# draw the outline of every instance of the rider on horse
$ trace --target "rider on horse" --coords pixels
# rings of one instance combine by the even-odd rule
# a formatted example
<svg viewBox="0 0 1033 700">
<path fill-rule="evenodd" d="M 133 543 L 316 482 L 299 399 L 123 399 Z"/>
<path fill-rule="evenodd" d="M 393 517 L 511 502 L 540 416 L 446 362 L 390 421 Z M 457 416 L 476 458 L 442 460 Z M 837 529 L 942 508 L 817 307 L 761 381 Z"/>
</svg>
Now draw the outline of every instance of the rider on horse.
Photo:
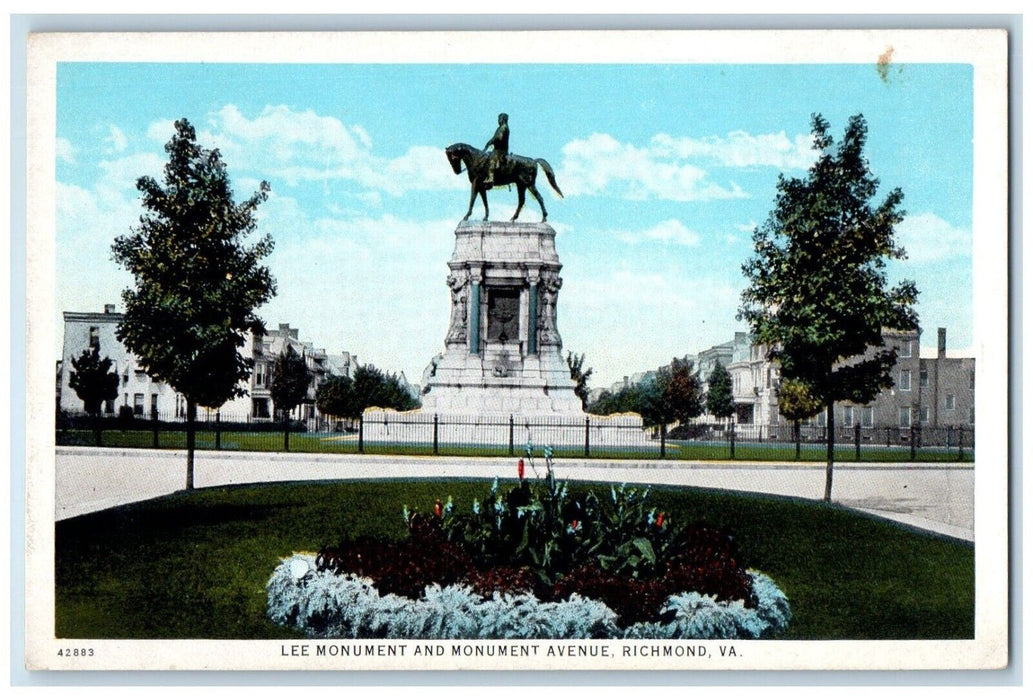
<svg viewBox="0 0 1033 700">
<path fill-rule="evenodd" d="M 502 112 L 498 117 L 498 127 L 493 136 L 485 145 L 485 149 L 492 146 L 493 150 L 489 159 L 488 172 L 484 185 L 489 188 L 493 186 L 495 173 L 499 165 L 504 162 L 509 150 L 509 138 L 508 115 Z"/>
</svg>

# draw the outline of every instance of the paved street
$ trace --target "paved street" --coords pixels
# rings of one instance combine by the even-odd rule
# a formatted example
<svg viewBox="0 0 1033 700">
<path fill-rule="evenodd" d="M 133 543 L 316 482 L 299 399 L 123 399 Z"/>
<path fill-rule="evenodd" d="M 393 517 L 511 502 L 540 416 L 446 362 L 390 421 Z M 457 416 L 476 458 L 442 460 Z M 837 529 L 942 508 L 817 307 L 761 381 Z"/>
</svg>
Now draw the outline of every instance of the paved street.
<svg viewBox="0 0 1033 700">
<path fill-rule="evenodd" d="M 836 466 L 833 494 L 836 503 L 924 529 L 973 541 L 973 501 L 974 473 L 972 464 L 844 464 Z M 515 477 L 515 458 L 451 458 L 231 452 L 196 452 L 195 486 L 199 488 L 219 485 L 298 480 L 340 480 L 378 478 Z M 171 493 L 185 486 L 185 451 L 69 447 L 57 449 L 55 508 L 58 520 Z M 697 486 L 799 497 L 819 500 L 824 492 L 824 465 L 795 465 L 759 463 L 562 460 L 555 468 L 560 479 Z"/>
</svg>

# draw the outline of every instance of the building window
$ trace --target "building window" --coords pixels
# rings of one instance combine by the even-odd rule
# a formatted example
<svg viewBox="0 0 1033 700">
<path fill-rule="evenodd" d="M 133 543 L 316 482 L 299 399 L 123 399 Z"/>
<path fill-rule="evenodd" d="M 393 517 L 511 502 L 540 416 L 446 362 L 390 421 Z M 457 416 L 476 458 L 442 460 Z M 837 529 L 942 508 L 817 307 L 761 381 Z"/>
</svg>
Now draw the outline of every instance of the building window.
<svg viewBox="0 0 1033 700">
<path fill-rule="evenodd" d="M 901 391 L 906 392 L 911 391 L 911 370 L 905 369 L 901 369 L 899 376 L 899 387 Z"/>
<path fill-rule="evenodd" d="M 263 398 L 255 398 L 253 401 L 252 413 L 254 418 L 269 418 L 269 414 L 268 401 Z"/>
<path fill-rule="evenodd" d="M 144 394 L 140 393 L 136 393 L 134 396 L 134 400 L 133 411 L 134 415 L 143 415 L 144 411 Z"/>
<path fill-rule="evenodd" d="M 955 407 L 956 402 L 956 398 L 954 394 L 946 394 L 946 410 L 954 410 L 956 406 Z"/>
<path fill-rule="evenodd" d="M 862 408 L 862 426 L 866 428 L 870 428 L 874 427 L 874 407 L 870 406 Z"/>
<path fill-rule="evenodd" d="M 95 326 L 90 326 L 89 331 L 89 348 L 99 348 L 100 344 L 99 339 L 99 327 Z"/>
<path fill-rule="evenodd" d="M 924 406 L 920 408 L 920 422 L 923 424 L 928 424 L 930 421 L 930 411 L 929 407 Z"/>
<path fill-rule="evenodd" d="M 853 427 L 854 423 L 854 408 L 851 406 L 845 406 L 843 409 L 843 425 L 848 428 Z"/>
<path fill-rule="evenodd" d="M 264 364 L 258 363 L 255 367 L 255 387 L 266 387 L 266 374 L 265 369 L 266 369 Z"/>
<path fill-rule="evenodd" d="M 911 424 L 911 407 L 900 407 L 898 410 L 898 423 L 900 427 L 909 427 Z"/>
<path fill-rule="evenodd" d="M 905 341 L 901 347 L 901 358 L 912 358 L 912 345 L 911 341 Z"/>
<path fill-rule="evenodd" d="M 158 394 L 151 393 L 151 408 L 151 418 L 157 418 L 158 414 Z"/>
<path fill-rule="evenodd" d="M 929 387 L 929 376 L 928 369 L 920 369 L 920 387 L 925 388 Z"/>
<path fill-rule="evenodd" d="M 114 414 L 114 400 L 108 399 L 110 400 L 105 400 L 104 407 L 104 412 L 108 414 Z"/>
</svg>

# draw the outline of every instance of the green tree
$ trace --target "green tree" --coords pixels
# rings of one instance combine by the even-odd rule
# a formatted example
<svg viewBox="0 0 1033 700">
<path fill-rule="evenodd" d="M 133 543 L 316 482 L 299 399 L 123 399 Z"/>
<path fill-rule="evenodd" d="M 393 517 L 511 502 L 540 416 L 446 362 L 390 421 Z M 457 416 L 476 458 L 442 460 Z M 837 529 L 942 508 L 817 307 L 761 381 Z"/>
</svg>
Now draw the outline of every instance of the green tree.
<svg viewBox="0 0 1033 700">
<path fill-rule="evenodd" d="M 255 310 L 275 295 L 275 283 L 268 269 L 259 263 L 274 247 L 268 234 L 250 245 L 246 238 L 256 230 L 255 210 L 267 197 L 269 185 L 262 181 L 257 192 L 241 203 L 235 203 L 226 169 L 218 150 L 208 150 L 197 143 L 195 130 L 186 119 L 175 121 L 175 134 L 165 147 L 168 158 L 161 183 L 148 176 L 136 181 L 146 212 L 128 235 L 117 237 L 113 245 L 113 259 L 134 276 L 135 287 L 121 293 L 126 310 L 116 334 L 154 380 L 164 381 L 185 397 L 187 405 L 187 489 L 193 488 L 196 409 L 198 405 L 215 409 L 231 398 L 245 394 L 244 384 L 254 363 L 243 351 L 250 333 L 264 333 L 264 327 Z"/>
<path fill-rule="evenodd" d="M 321 414 L 338 418 L 354 418 L 356 414 L 354 404 L 356 399 L 353 389 L 353 382 L 350 377 L 341 375 L 332 375 L 317 389 L 316 400 L 316 405 Z"/>
<path fill-rule="evenodd" d="M 593 368 L 584 369 L 585 354 L 576 355 L 568 351 L 566 359 L 571 378 L 575 383 L 575 393 L 581 399 L 583 411 L 588 409 L 588 381 L 593 373 Z"/>
<path fill-rule="evenodd" d="M 749 283 L 742 295 L 739 318 L 748 321 L 756 342 L 769 347 L 769 359 L 779 361 L 783 378 L 803 380 L 826 409 L 828 430 L 825 499 L 831 501 L 834 436 L 834 402 L 844 400 L 867 404 L 882 390 L 892 386 L 890 371 L 896 361 L 896 350 L 884 346 L 882 335 L 884 329 L 910 330 L 918 326 L 914 306 L 919 292 L 910 280 L 889 288 L 885 268 L 887 260 L 907 257 L 904 250 L 896 244 L 894 228 L 903 218 L 901 189 L 892 189 L 877 206 L 872 203 L 879 185 L 863 153 L 868 128 L 862 115 L 851 116 L 842 141 L 837 145 L 829 134 L 829 123 L 819 115 L 812 116 L 812 130 L 818 157 L 805 178 L 779 177 L 774 210 L 753 235 L 754 254 L 741 268 Z"/>
<path fill-rule="evenodd" d="M 729 419 L 733 414 L 735 409 L 733 397 L 732 382 L 730 374 L 720 361 L 717 361 L 708 378 L 708 387 L 706 395 L 706 408 L 708 413 L 718 418 Z"/>
<path fill-rule="evenodd" d="M 112 371 L 113 361 L 108 357 L 101 358 L 99 345 L 95 345 L 90 349 L 84 350 L 78 358 L 70 358 L 72 369 L 69 376 L 69 385 L 83 403 L 85 412 L 94 417 L 95 440 L 97 445 L 101 444 L 100 412 L 103 401 L 112 401 L 117 398 L 119 381 L 117 373 Z"/>
<path fill-rule="evenodd" d="M 305 358 L 297 353 L 290 344 L 275 359 L 272 370 L 272 379 L 270 387 L 270 395 L 273 401 L 275 410 L 279 412 L 285 421 L 290 412 L 305 399 L 311 382 L 311 374 L 308 369 Z"/>
<path fill-rule="evenodd" d="M 351 417 L 359 418 L 366 408 L 374 407 L 394 409 L 400 411 L 413 410 L 421 405 L 404 384 L 397 374 L 387 374 L 370 363 L 356 368 L 352 382 L 352 390 L 355 402 L 351 406 L 353 413 Z"/>
<path fill-rule="evenodd" d="M 804 381 L 797 379 L 783 379 L 778 389 L 778 407 L 781 415 L 793 422 L 794 430 L 794 440 L 796 444 L 797 458 L 799 458 L 800 428 L 801 421 L 808 419 L 818 414 L 823 407 L 822 401 L 814 396 L 808 384 Z"/>
<path fill-rule="evenodd" d="M 677 421 L 683 425 L 702 414 L 703 408 L 702 386 L 698 376 L 694 371 L 693 361 L 683 359 L 673 358 L 671 364 L 658 372 L 655 379 L 655 389 L 647 398 L 647 402 L 651 404 L 648 409 L 650 416 L 650 424 L 666 424 Z"/>
</svg>

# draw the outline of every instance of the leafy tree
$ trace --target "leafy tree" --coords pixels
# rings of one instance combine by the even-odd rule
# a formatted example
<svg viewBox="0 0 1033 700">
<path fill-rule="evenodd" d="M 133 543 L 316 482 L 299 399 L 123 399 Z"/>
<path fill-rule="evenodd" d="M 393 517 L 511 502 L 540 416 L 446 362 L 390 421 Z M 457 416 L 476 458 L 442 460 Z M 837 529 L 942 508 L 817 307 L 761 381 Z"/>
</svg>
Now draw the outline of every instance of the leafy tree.
<svg viewBox="0 0 1033 700">
<path fill-rule="evenodd" d="M 84 350 L 78 358 L 71 358 L 72 370 L 69 377 L 69 385 L 83 403 L 85 412 L 91 415 L 99 415 L 103 401 L 112 401 L 117 398 L 119 381 L 117 373 L 112 371 L 113 361 L 108 357 L 101 358 L 99 346 L 95 345 L 90 349 Z"/>
<path fill-rule="evenodd" d="M 316 396 L 316 405 L 321 414 L 341 418 L 353 418 L 357 414 L 354 407 L 355 397 L 352 378 L 345 376 L 331 375 L 318 389 Z"/>
<path fill-rule="evenodd" d="M 119 381 L 117 373 L 112 371 L 113 361 L 108 357 L 100 358 L 99 345 L 94 345 L 91 349 L 83 351 L 78 358 L 70 358 L 73 371 L 70 372 L 69 385 L 83 403 L 85 412 L 93 416 L 96 445 L 101 445 L 100 411 L 103 401 L 112 401 L 117 398 Z"/>
<path fill-rule="evenodd" d="M 403 383 L 397 374 L 387 374 L 370 363 L 357 368 L 352 379 L 352 391 L 355 399 L 351 406 L 352 413 L 349 417 L 359 418 L 366 408 L 375 407 L 395 409 L 401 411 L 412 410 L 419 407 L 420 403 Z"/>
<path fill-rule="evenodd" d="M 730 374 L 720 361 L 717 361 L 708 378 L 708 387 L 706 397 L 706 404 L 707 412 L 718 418 L 729 419 L 733 414 L 735 409 L 733 397 L 732 382 Z"/>
<path fill-rule="evenodd" d="M 289 412 L 305 399 L 311 382 L 311 377 L 305 358 L 297 353 L 292 346 L 288 344 L 284 351 L 277 356 L 273 365 L 270 393 L 275 409 L 281 413 L 285 421 Z"/>
<path fill-rule="evenodd" d="M 641 414 L 641 410 L 644 403 L 645 390 L 638 384 L 620 388 L 617 392 L 604 390 L 594 402 L 589 405 L 589 412 L 598 415 L 608 415 L 633 412 Z"/>
<path fill-rule="evenodd" d="M 822 402 L 814 396 L 808 384 L 800 379 L 782 379 L 778 391 L 778 405 L 780 414 L 794 423 L 794 437 L 797 447 L 797 457 L 799 456 L 800 422 L 818 414 L 823 407 Z"/>
<path fill-rule="evenodd" d="M 249 376 L 254 362 L 242 352 L 250 333 L 263 333 L 264 327 L 255 310 L 275 294 L 275 283 L 268 269 L 259 263 L 274 247 L 268 234 L 250 245 L 246 239 L 256 228 L 255 210 L 267 197 L 269 185 L 262 181 L 257 192 L 239 204 L 235 202 L 226 169 L 218 150 L 209 150 L 197 144 L 195 130 L 185 118 L 175 122 L 175 134 L 165 147 L 168 158 L 161 183 L 148 176 L 136 181 L 146 212 L 130 234 L 115 238 L 112 257 L 134 277 L 136 288 L 123 290 L 122 297 L 126 310 L 116 334 L 153 378 L 166 382 L 185 397 L 187 404 L 187 489 L 193 488 L 196 406 L 216 408 L 231 398 L 246 394 L 243 383 Z"/>
<path fill-rule="evenodd" d="M 586 410 L 588 406 L 588 381 L 594 372 L 592 368 L 584 370 L 585 354 L 578 356 L 568 351 L 566 359 L 570 374 L 571 379 L 575 382 L 575 393 L 581 399 L 582 405 L 582 409 Z"/>
<path fill-rule="evenodd" d="M 893 383 L 889 373 L 896 361 L 896 350 L 883 346 L 883 329 L 910 330 L 918 325 L 914 308 L 918 292 L 913 282 L 907 280 L 889 288 L 885 271 L 886 260 L 907 257 L 894 240 L 894 228 L 902 219 L 902 191 L 894 188 L 878 205 L 871 204 L 880 183 L 870 171 L 863 153 L 868 128 L 862 115 L 851 116 L 842 141 L 836 145 L 829 133 L 829 123 L 819 115 L 812 116 L 812 133 L 819 156 L 805 178 L 779 177 L 774 208 L 766 222 L 753 232 L 754 254 L 741 268 L 749 283 L 741 298 L 739 318 L 747 320 L 757 342 L 769 346 L 769 359 L 779 361 L 783 378 L 802 380 L 826 409 L 828 430 L 825 499 L 831 501 L 834 436 L 834 402 L 844 400 L 865 404 Z"/>
<path fill-rule="evenodd" d="M 650 417 L 649 424 L 665 424 L 675 421 L 686 424 L 703 413 L 702 387 L 698 376 L 694 371 L 693 361 L 673 358 L 670 365 L 661 369 L 656 376 L 655 383 L 656 389 L 652 396 L 652 404 L 649 408 Z"/>
</svg>

